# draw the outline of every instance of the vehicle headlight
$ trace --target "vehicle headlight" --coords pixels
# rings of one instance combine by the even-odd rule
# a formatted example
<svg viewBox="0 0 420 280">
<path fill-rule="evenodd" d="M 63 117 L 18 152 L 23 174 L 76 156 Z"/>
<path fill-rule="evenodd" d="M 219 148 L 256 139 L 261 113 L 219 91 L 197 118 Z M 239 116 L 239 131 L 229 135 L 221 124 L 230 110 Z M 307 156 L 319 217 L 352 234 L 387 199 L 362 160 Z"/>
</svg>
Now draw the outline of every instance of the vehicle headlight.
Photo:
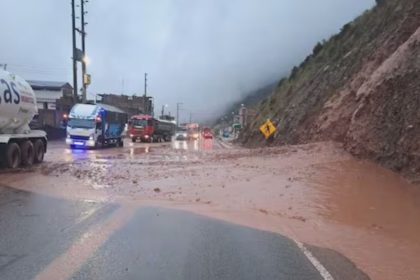
<svg viewBox="0 0 420 280">
<path fill-rule="evenodd" d="M 94 135 L 90 135 L 89 138 L 89 140 L 93 140 L 94 139 Z"/>
<path fill-rule="evenodd" d="M 67 132 L 67 136 L 65 137 L 70 138 L 70 134 Z"/>
</svg>

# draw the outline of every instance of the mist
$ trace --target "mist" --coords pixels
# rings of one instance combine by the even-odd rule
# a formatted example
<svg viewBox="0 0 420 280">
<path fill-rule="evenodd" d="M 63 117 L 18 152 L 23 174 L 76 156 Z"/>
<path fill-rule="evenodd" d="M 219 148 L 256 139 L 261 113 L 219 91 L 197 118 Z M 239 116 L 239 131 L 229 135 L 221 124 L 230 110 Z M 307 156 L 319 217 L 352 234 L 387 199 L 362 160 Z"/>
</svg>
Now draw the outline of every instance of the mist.
<svg viewBox="0 0 420 280">
<path fill-rule="evenodd" d="M 227 106 L 248 92 L 278 80 L 287 74 L 293 66 L 298 64 L 309 54 L 316 43 L 338 32 L 343 25 L 374 5 L 374 0 L 314 0 L 268 0 L 262 1 L 252 0 L 204 0 L 200 1 L 186 0 L 127 0 L 123 1 L 101 0 L 91 0 L 86 4 L 87 36 L 86 46 L 91 62 L 88 66 L 88 71 L 92 76 L 92 83 L 88 89 L 89 97 L 93 99 L 96 93 L 143 94 L 143 74 L 148 73 L 148 94 L 153 96 L 155 101 L 155 112 L 159 113 L 162 105 L 167 104 L 166 112 L 176 113 L 176 102 L 182 102 L 181 121 L 191 114 L 195 120 L 203 120 L 211 118 L 223 111 Z M 41 0 L 33 1 L 15 0 L 2 3 L 0 61 L 8 64 L 8 70 L 28 79 L 63 81 L 72 83 L 71 7 L 70 1 L 54 0 Z"/>
</svg>

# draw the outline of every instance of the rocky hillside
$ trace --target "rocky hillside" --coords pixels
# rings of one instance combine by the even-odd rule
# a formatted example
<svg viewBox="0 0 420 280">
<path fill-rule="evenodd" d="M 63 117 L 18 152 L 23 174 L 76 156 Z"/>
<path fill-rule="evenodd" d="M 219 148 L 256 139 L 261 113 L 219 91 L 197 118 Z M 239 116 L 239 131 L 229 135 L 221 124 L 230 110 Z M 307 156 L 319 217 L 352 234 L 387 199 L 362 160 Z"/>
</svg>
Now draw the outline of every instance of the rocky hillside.
<svg viewBox="0 0 420 280">
<path fill-rule="evenodd" d="M 386 0 L 379 1 L 377 6 L 343 27 L 340 33 L 316 45 L 312 52 L 299 67 L 295 67 L 287 79 L 282 79 L 271 95 L 260 102 L 257 117 L 242 133 L 240 141 L 247 146 L 267 145 L 266 141 L 258 131 L 258 127 L 267 117 L 275 120 L 278 127 L 278 132 L 270 143 L 275 144 L 292 144 L 328 140 L 341 141 L 350 152 L 361 157 L 375 160 L 394 170 L 400 171 L 412 178 L 420 178 L 420 0 Z"/>
</svg>

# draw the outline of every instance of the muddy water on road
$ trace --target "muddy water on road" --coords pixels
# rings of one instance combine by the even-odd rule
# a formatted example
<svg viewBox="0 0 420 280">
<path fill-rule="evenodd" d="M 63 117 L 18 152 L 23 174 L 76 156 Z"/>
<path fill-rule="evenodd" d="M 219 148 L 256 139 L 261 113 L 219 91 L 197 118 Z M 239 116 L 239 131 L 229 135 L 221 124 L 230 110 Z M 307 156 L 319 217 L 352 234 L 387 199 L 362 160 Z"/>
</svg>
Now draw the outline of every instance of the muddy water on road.
<svg viewBox="0 0 420 280">
<path fill-rule="evenodd" d="M 39 167 L 12 173 L 4 172 L 0 175 L 0 184 L 72 199 L 88 199 L 145 205 L 155 205 L 180 208 L 258 228 L 282 233 L 305 242 L 337 250 L 351 259 L 374 279 L 415 279 L 420 273 L 418 262 L 420 258 L 420 186 L 411 185 L 397 175 L 372 163 L 355 160 L 334 143 L 321 143 L 297 146 L 250 150 L 237 148 L 225 149 L 216 141 L 201 141 L 187 142 L 179 141 L 168 144 L 153 144 L 127 143 L 124 149 L 107 149 L 96 151 L 72 151 L 59 144 L 51 144 L 46 163 Z"/>
<path fill-rule="evenodd" d="M 419 242 L 420 222 L 419 210 L 420 206 L 420 196 L 419 187 L 410 184 L 400 177 L 369 162 L 359 162 L 351 160 L 340 162 L 334 165 L 322 165 L 315 167 L 316 173 L 312 176 L 308 176 L 305 182 L 322 191 L 325 204 L 329 205 L 328 209 L 322 209 L 321 214 L 326 217 L 347 224 L 354 225 L 384 232 L 389 235 Z"/>
</svg>

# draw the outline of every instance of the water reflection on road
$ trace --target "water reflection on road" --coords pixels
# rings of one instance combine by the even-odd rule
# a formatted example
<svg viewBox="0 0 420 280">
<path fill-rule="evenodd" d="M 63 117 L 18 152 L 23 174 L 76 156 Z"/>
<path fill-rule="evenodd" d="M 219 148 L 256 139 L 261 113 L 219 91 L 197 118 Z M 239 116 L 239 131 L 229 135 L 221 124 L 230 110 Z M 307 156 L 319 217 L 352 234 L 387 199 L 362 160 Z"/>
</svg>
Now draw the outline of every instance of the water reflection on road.
<svg viewBox="0 0 420 280">
<path fill-rule="evenodd" d="M 184 141 L 180 141 L 176 140 L 172 142 L 172 148 L 176 150 L 188 150 L 192 151 L 207 150 L 211 150 L 214 148 L 213 144 L 213 139 L 197 139 L 199 140 Z"/>
<path fill-rule="evenodd" d="M 126 141 L 124 148 L 109 147 L 101 149 L 73 149 L 60 142 L 53 142 L 50 146 L 46 158 L 47 161 L 51 161 L 62 160 L 66 162 L 70 162 L 84 160 L 99 160 L 104 161 L 112 159 L 134 159 L 137 155 L 148 154 L 157 149 L 169 148 L 173 150 L 193 151 L 208 151 L 222 147 L 213 139 L 199 139 L 197 140 L 193 140 L 183 141 L 175 140 L 165 143 L 134 143 Z"/>
</svg>

